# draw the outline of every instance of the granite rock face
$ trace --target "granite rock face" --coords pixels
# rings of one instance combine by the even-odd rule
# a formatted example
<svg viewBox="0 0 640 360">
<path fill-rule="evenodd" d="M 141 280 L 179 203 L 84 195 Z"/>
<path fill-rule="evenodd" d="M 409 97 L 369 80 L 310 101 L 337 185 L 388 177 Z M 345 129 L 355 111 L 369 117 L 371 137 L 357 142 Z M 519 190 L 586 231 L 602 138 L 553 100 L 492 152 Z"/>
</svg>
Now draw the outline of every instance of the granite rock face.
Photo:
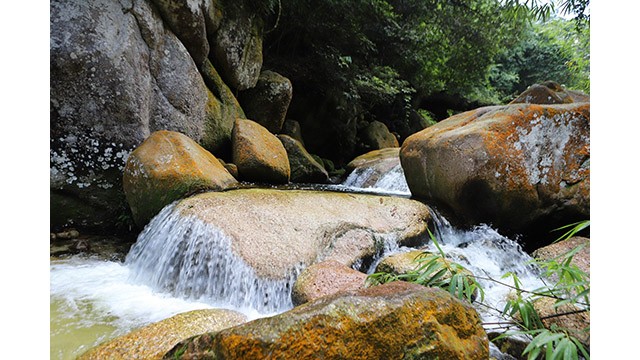
<svg viewBox="0 0 640 360">
<path fill-rule="evenodd" d="M 165 355 L 164 359 L 267 359 L 363 359 L 453 359 L 468 360 L 489 358 L 488 340 L 477 313 L 471 306 L 456 299 L 444 290 L 402 282 L 392 282 L 384 285 L 323 297 L 276 316 L 259 319 L 219 332 L 200 335 L 182 342 Z"/>
<path fill-rule="evenodd" d="M 468 225 L 487 223 L 498 228 L 515 232 L 539 231 L 547 234 L 554 228 L 589 218 L 590 202 L 590 103 L 547 105 L 517 104 L 481 108 L 453 116 L 407 138 L 401 147 L 400 158 L 411 193 L 446 211 L 451 218 Z"/>
</svg>

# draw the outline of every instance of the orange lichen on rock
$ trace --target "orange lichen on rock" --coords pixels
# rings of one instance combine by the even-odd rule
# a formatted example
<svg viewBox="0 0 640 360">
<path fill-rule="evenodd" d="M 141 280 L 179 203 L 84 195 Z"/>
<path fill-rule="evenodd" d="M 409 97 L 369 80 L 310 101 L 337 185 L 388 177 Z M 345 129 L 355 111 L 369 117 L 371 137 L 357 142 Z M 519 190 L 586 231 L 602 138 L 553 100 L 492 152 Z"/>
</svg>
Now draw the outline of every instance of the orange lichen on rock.
<svg viewBox="0 0 640 360">
<path fill-rule="evenodd" d="M 162 130 L 153 133 L 137 148 L 130 154 L 125 167 L 123 177 L 123 186 L 125 194 L 135 220 L 138 226 L 142 227 L 165 206 L 174 201 L 199 191 L 208 190 L 223 190 L 237 183 L 235 179 L 214 156 L 188 137 L 178 132 Z"/>
<path fill-rule="evenodd" d="M 516 230 L 554 211 L 571 208 L 569 212 L 588 216 L 589 170 L 589 103 L 552 105 L 517 104 L 479 108 L 452 117 L 407 138 L 401 148 L 400 157 L 410 190 L 413 195 L 427 200 L 456 214 L 470 224 L 486 222 Z"/>
<path fill-rule="evenodd" d="M 380 286 L 324 297 L 297 307 L 285 313 L 268 318 L 258 319 L 243 325 L 221 331 L 215 335 L 209 348 L 216 354 L 211 359 L 247 359 L 251 358 L 296 359 L 392 359 L 407 358 L 488 359 L 488 340 L 477 313 L 471 306 L 456 299 L 443 290 L 402 282 L 394 282 Z M 174 356 L 179 346 L 164 357 Z M 181 359 L 195 354 L 183 353 Z M 181 348 L 189 348 L 183 343 Z"/>
</svg>

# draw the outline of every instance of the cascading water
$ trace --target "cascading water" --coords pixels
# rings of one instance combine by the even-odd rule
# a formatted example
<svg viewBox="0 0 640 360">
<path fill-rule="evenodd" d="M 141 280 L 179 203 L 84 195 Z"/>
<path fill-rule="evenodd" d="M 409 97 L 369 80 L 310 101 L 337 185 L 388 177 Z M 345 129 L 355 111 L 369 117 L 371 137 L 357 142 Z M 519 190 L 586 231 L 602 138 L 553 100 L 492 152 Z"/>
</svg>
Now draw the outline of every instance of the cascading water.
<svg viewBox="0 0 640 360">
<path fill-rule="evenodd" d="M 251 267 L 233 253 L 231 241 L 223 232 L 194 218 L 178 214 L 171 205 L 156 216 L 140 235 L 123 263 L 91 258 L 75 257 L 51 261 L 51 358 L 65 360 L 74 358 L 88 348 L 144 325 L 170 317 L 178 313 L 196 309 L 223 308 L 241 311 L 251 320 L 284 311 L 292 307 L 290 290 L 302 267 L 297 268 L 279 280 L 259 278 Z M 508 283 L 500 277 L 507 272 L 515 272 L 527 288 L 537 288 L 542 284 L 534 267 L 529 264 L 530 258 L 515 241 L 505 238 L 485 224 L 470 230 L 455 229 L 443 218 L 432 212 L 436 227 L 436 237 L 447 255 L 480 277 L 496 279 Z M 371 188 L 359 188 L 372 173 L 365 170 L 352 173 L 344 183 L 334 187 L 320 186 L 319 189 L 384 194 L 394 196 L 411 196 L 400 165 L 382 176 Z M 385 255 L 413 249 L 398 247 L 395 239 L 382 236 L 376 239 L 380 249 L 370 264 L 355 263 L 353 267 L 370 274 Z M 494 281 L 479 279 L 485 291 L 484 304 L 495 309 L 502 309 L 509 287 L 497 286 Z M 492 311 L 485 307 L 477 307 L 485 324 L 501 322 L 499 311 Z M 75 339 L 77 344 L 70 350 L 69 339 Z"/>
<path fill-rule="evenodd" d="M 302 268 L 295 269 L 283 279 L 273 280 L 258 277 L 253 269 L 232 252 L 230 238 L 220 230 L 192 216 L 185 216 L 174 210 L 174 206 L 167 206 L 158 214 L 140 235 L 125 260 L 125 265 L 131 269 L 130 280 L 135 283 L 148 285 L 157 290 L 167 292 L 175 296 L 191 300 L 240 309 L 252 309 L 262 314 L 278 313 L 290 309 L 293 305 L 291 299 L 291 287 Z"/>
<path fill-rule="evenodd" d="M 373 185 L 367 186 L 365 188 L 364 184 L 371 182 L 371 178 L 377 174 L 373 167 L 364 167 L 356 168 L 343 182 L 340 186 L 357 191 L 367 190 L 370 191 L 376 191 L 379 193 L 383 193 L 403 195 L 410 195 L 410 191 L 405 178 L 403 169 L 399 163 L 390 170 L 377 178 Z"/>
</svg>

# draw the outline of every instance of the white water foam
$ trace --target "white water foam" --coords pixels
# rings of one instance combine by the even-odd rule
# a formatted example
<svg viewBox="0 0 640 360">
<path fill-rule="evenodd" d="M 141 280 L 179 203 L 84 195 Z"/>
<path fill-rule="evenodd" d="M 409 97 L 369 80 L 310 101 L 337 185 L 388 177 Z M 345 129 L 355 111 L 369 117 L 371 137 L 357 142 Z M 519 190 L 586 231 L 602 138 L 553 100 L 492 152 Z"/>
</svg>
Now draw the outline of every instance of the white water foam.
<svg viewBox="0 0 640 360">
<path fill-rule="evenodd" d="M 372 177 L 376 175 L 376 171 L 370 167 L 363 167 L 357 168 L 351 172 L 341 185 L 342 187 L 360 192 L 364 191 L 395 195 L 393 194 L 410 196 L 411 194 L 404 175 L 404 172 L 400 164 L 398 164 L 387 172 L 383 174 L 372 185 L 364 187 L 364 184 L 368 183 Z"/>
<path fill-rule="evenodd" d="M 291 292 L 293 284 L 303 266 L 296 267 L 287 274 L 283 274 L 282 279 L 268 279 L 257 276 L 256 271 L 232 252 L 230 238 L 219 229 L 195 217 L 182 215 L 171 206 L 166 206 L 152 221 L 139 237 L 126 258 L 125 265 L 131 270 L 129 279 L 132 283 L 145 284 L 159 291 L 164 291 L 181 298 L 229 307 L 252 309 L 266 316 L 282 312 L 292 308 Z"/>
</svg>

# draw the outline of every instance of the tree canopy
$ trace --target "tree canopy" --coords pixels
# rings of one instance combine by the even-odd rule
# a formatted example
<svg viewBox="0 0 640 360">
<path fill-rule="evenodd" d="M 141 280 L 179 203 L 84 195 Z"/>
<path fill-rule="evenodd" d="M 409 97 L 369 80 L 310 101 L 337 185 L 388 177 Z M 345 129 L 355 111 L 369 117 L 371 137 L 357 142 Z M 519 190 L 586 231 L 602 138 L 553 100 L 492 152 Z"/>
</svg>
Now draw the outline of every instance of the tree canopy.
<svg viewBox="0 0 640 360">
<path fill-rule="evenodd" d="M 301 122 L 302 127 L 319 139 L 316 145 L 312 138 L 309 145 L 312 151 L 329 158 L 357 151 L 358 130 L 375 120 L 383 122 L 402 139 L 420 128 L 422 115 L 431 113 L 438 120 L 455 112 L 478 106 L 506 102 L 535 82 L 551 80 L 588 92 L 589 30 L 588 0 L 564 0 L 557 3 L 532 0 L 480 0 L 472 1 L 438 0 L 269 0 L 260 3 L 259 10 L 265 17 L 264 67 L 278 72 L 289 78 L 295 87 L 289 116 Z M 336 146 L 332 149 L 320 149 L 323 137 L 335 138 Z M 556 9 L 574 14 L 575 21 L 554 17 Z"/>
</svg>

